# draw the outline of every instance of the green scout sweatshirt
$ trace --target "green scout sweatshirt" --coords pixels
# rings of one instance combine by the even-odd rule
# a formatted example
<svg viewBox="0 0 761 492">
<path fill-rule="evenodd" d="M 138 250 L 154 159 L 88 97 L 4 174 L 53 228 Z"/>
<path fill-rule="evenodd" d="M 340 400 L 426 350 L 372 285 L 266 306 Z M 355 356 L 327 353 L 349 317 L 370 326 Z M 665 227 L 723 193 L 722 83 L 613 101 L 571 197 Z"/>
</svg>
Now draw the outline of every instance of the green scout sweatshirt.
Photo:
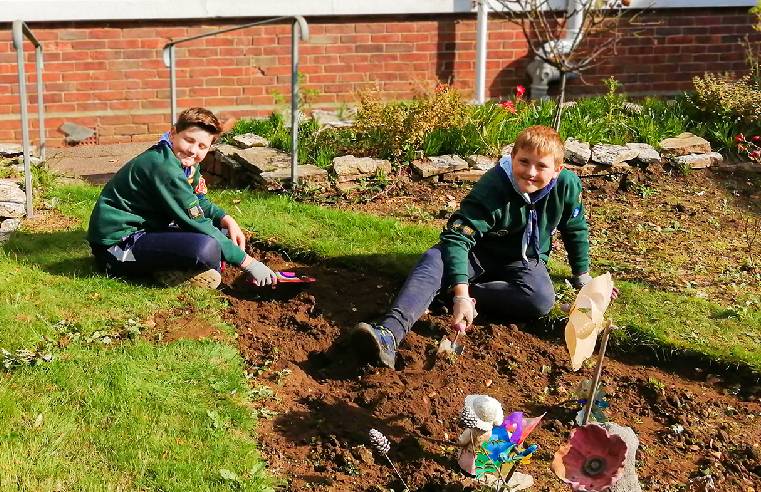
<svg viewBox="0 0 761 492">
<path fill-rule="evenodd" d="M 212 203 L 204 196 L 194 192 L 201 179 L 200 170 L 197 166 L 192 177 L 186 177 L 180 162 L 167 145 L 159 144 L 152 147 L 125 164 L 104 187 L 97 201 L 89 221 L 88 240 L 92 243 L 109 247 L 120 242 L 124 238 L 139 230 L 152 231 L 165 231 L 172 221 L 183 231 L 203 233 L 216 239 L 220 245 L 224 259 L 233 264 L 240 265 L 246 254 L 216 227 L 225 215 L 224 211 Z"/>
<path fill-rule="evenodd" d="M 485 173 L 461 203 L 459 210 L 453 214 L 440 236 L 444 262 L 444 274 L 450 286 L 460 283 L 468 283 L 468 255 L 472 248 L 477 258 L 506 263 L 521 260 L 521 241 L 528 218 L 528 205 L 517 193 L 503 170 L 498 166 Z M 551 236 L 556 229 L 560 231 L 573 273 L 578 274 L 587 272 L 589 267 L 589 252 L 588 229 L 581 200 L 581 181 L 575 173 L 565 169 L 560 172 L 555 186 L 548 195 L 535 204 L 538 214 L 539 236 L 539 257 L 547 263 L 551 249 Z M 533 249 L 529 248 L 528 255 L 536 257 Z"/>
</svg>

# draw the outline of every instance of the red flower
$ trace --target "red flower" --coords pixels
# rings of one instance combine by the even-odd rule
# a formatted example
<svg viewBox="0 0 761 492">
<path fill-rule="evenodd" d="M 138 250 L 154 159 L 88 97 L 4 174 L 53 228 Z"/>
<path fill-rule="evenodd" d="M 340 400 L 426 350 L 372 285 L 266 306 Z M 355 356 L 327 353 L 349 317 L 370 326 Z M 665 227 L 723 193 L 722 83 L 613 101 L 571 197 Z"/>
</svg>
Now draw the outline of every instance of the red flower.
<svg viewBox="0 0 761 492">
<path fill-rule="evenodd" d="M 761 151 L 759 150 L 754 150 L 748 154 L 748 157 L 754 160 L 758 160 L 761 155 Z"/>
<path fill-rule="evenodd" d="M 738 151 L 741 152 L 745 152 L 747 149 L 745 145 L 741 144 L 737 146 Z"/>
<path fill-rule="evenodd" d="M 556 452 L 551 467 L 558 477 L 570 485 L 574 491 L 596 491 L 605 490 L 617 481 L 623 471 L 625 458 L 628 447 L 621 437 L 610 434 L 601 426 L 594 424 L 589 424 L 572 430 L 569 442 Z"/>
<path fill-rule="evenodd" d="M 736 135 L 735 140 L 735 141 L 739 143 L 745 141 L 745 138 L 743 134 L 741 132 L 740 134 Z"/>
<path fill-rule="evenodd" d="M 761 135 L 755 135 L 750 139 L 755 143 L 757 143 L 761 142 Z"/>
<path fill-rule="evenodd" d="M 502 101 L 500 104 L 501 107 L 506 110 L 512 113 L 516 113 L 516 109 L 513 102 L 511 101 Z"/>
<path fill-rule="evenodd" d="M 526 92 L 526 88 L 525 87 L 521 85 L 517 85 L 516 90 L 516 97 L 519 98 L 523 97 Z"/>
</svg>

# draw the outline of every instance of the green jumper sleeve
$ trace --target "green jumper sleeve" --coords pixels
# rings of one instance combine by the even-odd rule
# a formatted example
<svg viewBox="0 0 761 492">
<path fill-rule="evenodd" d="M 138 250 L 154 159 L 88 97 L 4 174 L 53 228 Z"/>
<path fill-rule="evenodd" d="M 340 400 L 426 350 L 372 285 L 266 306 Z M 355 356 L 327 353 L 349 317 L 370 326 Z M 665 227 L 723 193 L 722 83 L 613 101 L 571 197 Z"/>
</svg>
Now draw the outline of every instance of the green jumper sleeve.
<svg viewBox="0 0 761 492">
<path fill-rule="evenodd" d="M 574 276 L 589 271 L 589 231 L 581 198 L 582 194 L 581 182 L 578 176 L 569 172 L 570 177 L 563 197 L 564 201 L 564 208 L 558 228 L 565 248 L 567 252 L 570 265 Z"/>
<path fill-rule="evenodd" d="M 197 166 L 193 178 L 193 182 L 192 186 L 199 200 L 199 204 L 203 211 L 205 216 L 212 220 L 215 226 L 219 227 L 221 219 L 226 215 L 226 212 L 221 208 L 209 200 L 206 195 L 207 193 L 205 181 L 201 173 L 200 166 Z"/>
<path fill-rule="evenodd" d="M 444 276 L 449 287 L 462 283 L 468 283 L 468 256 L 469 252 L 480 238 L 489 231 L 501 220 L 502 210 L 505 201 L 504 194 L 504 189 L 500 182 L 500 178 L 494 169 L 483 176 L 476 184 L 471 191 L 462 201 L 459 208 L 450 218 L 440 236 L 444 266 Z"/>
</svg>

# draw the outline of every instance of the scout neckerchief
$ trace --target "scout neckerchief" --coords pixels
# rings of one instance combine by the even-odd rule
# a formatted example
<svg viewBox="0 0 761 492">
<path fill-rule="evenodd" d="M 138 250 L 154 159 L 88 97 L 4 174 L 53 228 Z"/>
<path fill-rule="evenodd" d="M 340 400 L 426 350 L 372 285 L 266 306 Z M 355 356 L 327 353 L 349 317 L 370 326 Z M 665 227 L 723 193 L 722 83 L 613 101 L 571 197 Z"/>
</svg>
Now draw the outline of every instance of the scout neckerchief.
<svg viewBox="0 0 761 492">
<path fill-rule="evenodd" d="M 521 192 L 514 179 L 512 168 L 512 159 L 510 155 L 506 155 L 501 158 L 499 162 L 500 169 L 504 172 L 505 176 L 511 183 L 513 188 L 528 206 L 528 217 L 526 226 L 523 232 L 521 243 L 521 253 L 524 266 L 528 266 L 528 262 L 527 253 L 529 245 L 535 250 L 537 258 L 539 257 L 539 236 L 538 213 L 536 207 L 536 203 L 548 195 L 557 183 L 557 179 L 553 178 L 547 186 L 531 194 Z"/>
</svg>

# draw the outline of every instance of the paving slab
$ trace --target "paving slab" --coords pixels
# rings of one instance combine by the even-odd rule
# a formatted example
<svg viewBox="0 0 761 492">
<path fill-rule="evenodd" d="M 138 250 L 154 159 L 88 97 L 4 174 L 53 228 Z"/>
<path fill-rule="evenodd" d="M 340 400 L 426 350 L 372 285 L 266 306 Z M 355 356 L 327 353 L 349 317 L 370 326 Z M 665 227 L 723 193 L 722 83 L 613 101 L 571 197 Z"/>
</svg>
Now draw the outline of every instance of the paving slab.
<svg viewBox="0 0 761 492">
<path fill-rule="evenodd" d="M 49 169 L 67 175 L 81 178 L 95 184 L 100 184 L 104 183 L 129 160 L 141 153 L 152 145 L 150 142 L 133 142 L 133 143 L 81 146 L 49 149 L 46 163 Z"/>
</svg>

